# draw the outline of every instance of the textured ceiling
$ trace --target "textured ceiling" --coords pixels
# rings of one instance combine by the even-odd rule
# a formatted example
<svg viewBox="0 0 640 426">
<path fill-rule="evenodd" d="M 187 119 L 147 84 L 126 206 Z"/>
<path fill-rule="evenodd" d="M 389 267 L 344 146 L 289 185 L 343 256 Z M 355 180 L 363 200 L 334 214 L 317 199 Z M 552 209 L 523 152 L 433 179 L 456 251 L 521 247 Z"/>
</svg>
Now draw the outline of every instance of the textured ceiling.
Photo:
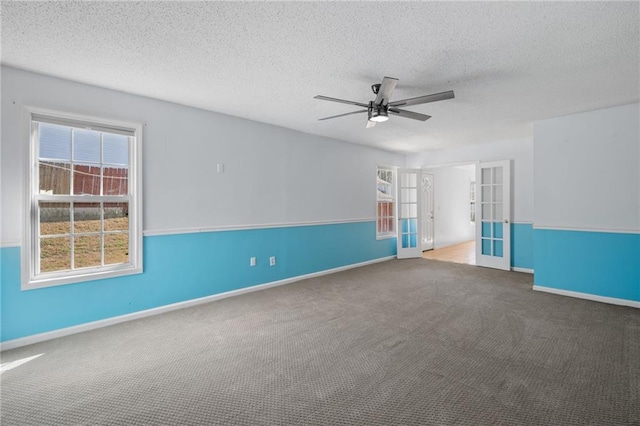
<svg viewBox="0 0 640 426">
<path fill-rule="evenodd" d="M 2 2 L 1 61 L 8 65 L 127 92 L 134 93 L 366 145 L 408 152 L 531 135 L 533 120 L 640 101 L 640 2 L 379 2 L 273 2 Z M 374 98 L 370 86 L 387 76 L 400 79 L 392 101 L 454 89 L 456 99 L 406 108 L 434 116 L 426 123 L 397 117 L 366 130 L 366 115 L 355 115 L 317 122 L 318 118 L 349 112 L 359 108 L 313 99 L 318 94 L 366 103 Z"/>
</svg>

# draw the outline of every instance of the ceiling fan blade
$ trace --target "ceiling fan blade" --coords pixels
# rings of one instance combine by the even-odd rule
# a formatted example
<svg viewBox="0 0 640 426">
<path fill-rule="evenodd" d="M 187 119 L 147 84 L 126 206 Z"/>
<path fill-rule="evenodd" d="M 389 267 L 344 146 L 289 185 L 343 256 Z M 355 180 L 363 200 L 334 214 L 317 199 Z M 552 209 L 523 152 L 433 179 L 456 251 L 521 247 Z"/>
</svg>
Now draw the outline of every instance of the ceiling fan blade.
<svg viewBox="0 0 640 426">
<path fill-rule="evenodd" d="M 431 116 L 410 111 L 394 108 L 390 108 L 389 107 L 388 112 L 402 117 L 407 118 L 423 121 L 425 121 L 430 118 L 431 118 Z"/>
<path fill-rule="evenodd" d="M 367 120 L 366 128 L 370 128 L 375 126 L 376 124 L 376 122 L 369 120 Z"/>
<path fill-rule="evenodd" d="M 334 98 L 320 95 L 318 95 L 313 98 L 323 100 L 335 102 L 342 103 L 359 106 L 363 107 L 368 108 L 369 105 L 367 104 L 351 101 Z"/>
<path fill-rule="evenodd" d="M 439 93 L 423 96 L 402 100 L 391 102 L 390 101 L 389 106 L 393 107 L 400 106 L 404 107 L 408 106 L 421 104 L 439 101 L 449 99 L 455 98 L 453 90 Z"/>
<path fill-rule="evenodd" d="M 323 118 L 319 119 L 318 121 L 326 120 L 336 118 L 350 115 L 355 114 L 363 113 L 364 112 L 368 112 L 368 110 L 360 110 L 352 112 L 337 115 Z"/>
<path fill-rule="evenodd" d="M 384 77 L 375 100 L 375 104 L 379 105 L 384 104 L 388 104 L 391 96 L 398 82 L 398 79 L 388 77 Z"/>
</svg>

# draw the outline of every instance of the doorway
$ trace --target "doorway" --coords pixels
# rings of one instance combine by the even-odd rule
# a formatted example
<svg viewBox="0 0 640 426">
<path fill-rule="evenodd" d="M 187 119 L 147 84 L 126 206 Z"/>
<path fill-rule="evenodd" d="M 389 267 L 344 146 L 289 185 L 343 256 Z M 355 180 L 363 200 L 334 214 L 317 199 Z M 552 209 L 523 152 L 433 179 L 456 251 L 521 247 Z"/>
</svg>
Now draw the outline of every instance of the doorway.
<svg viewBox="0 0 640 426">
<path fill-rule="evenodd" d="M 421 191 L 423 195 L 422 228 L 422 242 L 423 258 L 475 265 L 476 254 L 475 245 L 475 195 L 476 163 L 471 163 L 422 168 Z"/>
<path fill-rule="evenodd" d="M 436 260 L 463 264 L 476 265 L 476 255 L 475 240 L 465 242 L 443 248 L 431 250 L 423 252 L 423 258 L 426 259 Z"/>
</svg>

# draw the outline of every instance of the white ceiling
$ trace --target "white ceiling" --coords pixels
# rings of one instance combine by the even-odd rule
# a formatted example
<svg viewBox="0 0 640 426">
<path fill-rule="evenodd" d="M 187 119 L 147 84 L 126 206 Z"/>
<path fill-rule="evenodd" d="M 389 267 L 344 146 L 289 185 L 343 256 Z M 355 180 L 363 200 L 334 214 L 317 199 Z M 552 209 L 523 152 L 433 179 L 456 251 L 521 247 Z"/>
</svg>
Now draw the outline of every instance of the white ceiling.
<svg viewBox="0 0 640 426">
<path fill-rule="evenodd" d="M 379 2 L 249 2 L 2 2 L 1 61 L 8 65 L 127 92 L 147 96 L 353 142 L 406 153 L 531 135 L 534 120 L 640 101 L 640 2 Z M 400 79 L 391 101 L 454 89 L 456 99 L 406 108 L 434 116 L 426 123 L 397 117 L 367 130 L 365 113 L 322 122 L 318 118 L 349 112 L 358 107 L 312 99 L 319 94 L 366 103 L 374 98 L 370 86 L 386 76 Z"/>
</svg>

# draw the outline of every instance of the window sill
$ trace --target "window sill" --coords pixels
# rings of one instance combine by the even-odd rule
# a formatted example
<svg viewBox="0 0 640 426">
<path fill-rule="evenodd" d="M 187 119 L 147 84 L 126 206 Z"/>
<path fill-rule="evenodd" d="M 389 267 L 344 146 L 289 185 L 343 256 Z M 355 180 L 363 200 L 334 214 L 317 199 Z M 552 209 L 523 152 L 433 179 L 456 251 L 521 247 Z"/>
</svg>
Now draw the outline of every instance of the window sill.
<svg viewBox="0 0 640 426">
<path fill-rule="evenodd" d="M 76 274 L 53 277 L 49 276 L 43 277 L 35 277 L 23 284 L 21 290 L 31 290 L 49 287 L 71 284 L 93 281 L 110 278 L 137 274 L 141 274 L 143 271 L 141 267 L 136 267 L 129 265 L 125 265 L 114 269 L 80 272 Z"/>
<path fill-rule="evenodd" d="M 381 240 L 395 238 L 397 237 L 395 233 L 391 234 L 378 235 L 376 236 L 376 240 Z"/>
</svg>

